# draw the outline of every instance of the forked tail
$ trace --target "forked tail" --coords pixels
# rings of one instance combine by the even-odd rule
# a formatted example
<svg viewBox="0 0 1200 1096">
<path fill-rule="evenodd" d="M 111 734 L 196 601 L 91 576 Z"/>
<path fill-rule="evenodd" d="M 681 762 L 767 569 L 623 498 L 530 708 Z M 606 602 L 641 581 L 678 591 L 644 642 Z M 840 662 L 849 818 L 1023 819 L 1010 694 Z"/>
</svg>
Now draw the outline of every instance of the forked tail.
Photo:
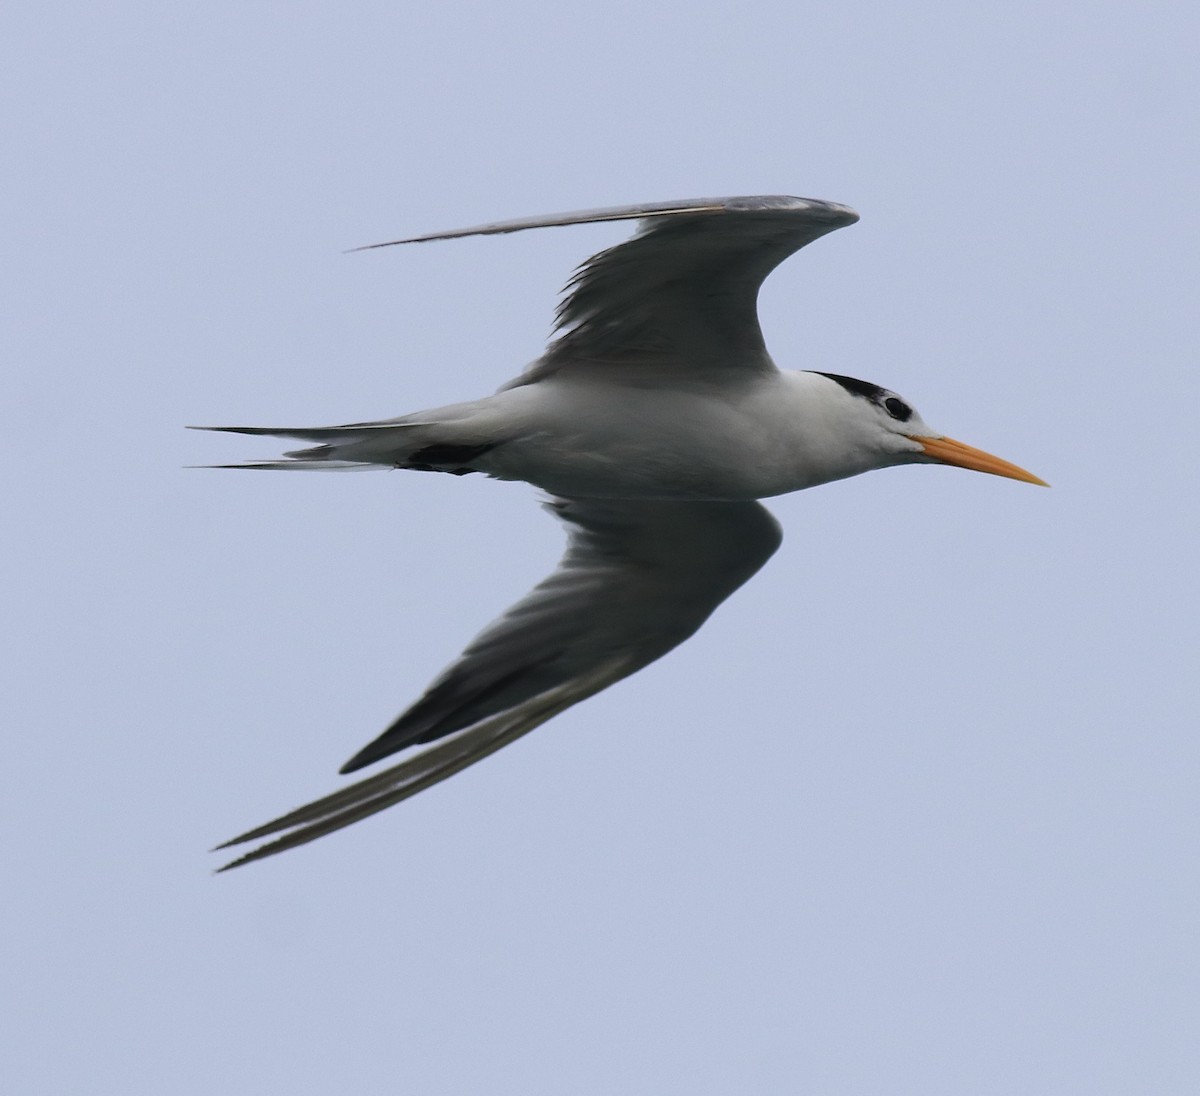
<svg viewBox="0 0 1200 1096">
<path fill-rule="evenodd" d="M 302 428 L 222 426 L 189 428 L 211 431 L 292 438 L 319 444 L 286 452 L 281 459 L 254 460 L 228 464 L 207 465 L 203 467 L 266 470 L 312 470 L 339 471 L 378 468 L 402 468 L 425 471 L 441 471 L 459 475 L 476 471 L 471 462 L 495 446 L 490 443 L 462 444 L 437 440 L 437 435 L 445 433 L 445 425 L 426 421 L 388 421 L 332 427 Z"/>
</svg>

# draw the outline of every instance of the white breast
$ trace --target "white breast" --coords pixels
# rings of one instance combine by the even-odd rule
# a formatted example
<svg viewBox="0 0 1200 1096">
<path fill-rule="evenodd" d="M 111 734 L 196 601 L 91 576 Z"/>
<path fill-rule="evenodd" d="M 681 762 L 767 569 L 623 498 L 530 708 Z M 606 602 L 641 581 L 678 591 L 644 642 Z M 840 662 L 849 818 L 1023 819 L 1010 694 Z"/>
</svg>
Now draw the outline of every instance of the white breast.
<svg viewBox="0 0 1200 1096">
<path fill-rule="evenodd" d="M 509 437 L 478 463 L 481 469 L 499 478 L 528 481 L 558 496 L 740 500 L 769 497 L 866 471 L 880 463 L 846 434 L 841 393 L 828 379 L 809 373 L 780 373 L 720 387 L 669 388 L 559 377 L 503 392 L 485 403 L 496 418 L 493 430 L 509 429 Z"/>
</svg>

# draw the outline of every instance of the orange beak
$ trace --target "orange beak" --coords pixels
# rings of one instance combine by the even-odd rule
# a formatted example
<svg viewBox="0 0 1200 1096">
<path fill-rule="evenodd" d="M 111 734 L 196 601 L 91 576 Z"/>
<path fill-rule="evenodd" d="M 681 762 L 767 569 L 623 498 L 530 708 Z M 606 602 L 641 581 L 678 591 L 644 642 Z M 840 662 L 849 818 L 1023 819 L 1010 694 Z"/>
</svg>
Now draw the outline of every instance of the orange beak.
<svg viewBox="0 0 1200 1096">
<path fill-rule="evenodd" d="M 927 455 L 942 463 L 1043 486 L 1049 486 L 1045 481 L 1016 465 L 947 437 L 935 438 L 915 438 Z"/>
</svg>

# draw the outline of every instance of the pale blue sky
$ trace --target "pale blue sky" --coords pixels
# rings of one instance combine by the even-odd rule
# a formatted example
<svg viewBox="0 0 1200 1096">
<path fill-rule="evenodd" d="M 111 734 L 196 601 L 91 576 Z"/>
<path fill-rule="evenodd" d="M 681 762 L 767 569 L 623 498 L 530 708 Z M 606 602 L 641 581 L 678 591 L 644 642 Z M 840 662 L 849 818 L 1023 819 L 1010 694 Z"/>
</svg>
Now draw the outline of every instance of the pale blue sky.
<svg viewBox="0 0 1200 1096">
<path fill-rule="evenodd" d="M 1197 749 L 1196 33 L 1200 19 L 1187 4 L 843 3 L 514 5 L 10 3 L 0 19 L 0 83 L 4 104 L 5 612 L 4 983 L 10 998 L 0 1052 L 11 1093 L 585 1096 L 798 1092 L 837 1096 L 1053 1096 L 1196 1092 Z M 357 244 L 523 214 L 686 196 L 783 192 L 851 203 L 863 221 L 808 248 L 773 276 L 761 300 L 767 340 L 779 364 L 853 374 L 899 390 L 939 429 L 1033 469 L 1053 491 L 942 468 L 895 469 L 774 501 L 785 547 L 693 640 L 658 664 L 432 792 L 320 843 L 219 878 L 206 847 L 339 784 L 335 768 L 390 721 L 483 624 L 554 564 L 562 535 L 524 486 L 416 475 L 305 476 L 186 471 L 182 466 L 276 452 L 251 440 L 184 433 L 184 422 L 333 422 L 392 415 L 490 392 L 540 352 L 557 291 L 575 263 L 629 231 L 617 224 L 347 256 Z"/>
</svg>

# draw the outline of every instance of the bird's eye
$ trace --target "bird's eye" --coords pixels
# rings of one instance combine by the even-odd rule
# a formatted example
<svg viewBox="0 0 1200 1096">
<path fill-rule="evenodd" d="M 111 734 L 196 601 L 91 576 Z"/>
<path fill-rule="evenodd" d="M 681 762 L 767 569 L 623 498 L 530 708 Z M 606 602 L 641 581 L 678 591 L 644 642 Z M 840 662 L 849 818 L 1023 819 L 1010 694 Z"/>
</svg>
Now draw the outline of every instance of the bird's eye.
<svg viewBox="0 0 1200 1096">
<path fill-rule="evenodd" d="M 883 401 L 883 406 L 890 416 L 899 421 L 906 422 L 912 417 L 913 411 L 908 405 L 898 398 L 894 397 L 889 397 Z"/>
</svg>

